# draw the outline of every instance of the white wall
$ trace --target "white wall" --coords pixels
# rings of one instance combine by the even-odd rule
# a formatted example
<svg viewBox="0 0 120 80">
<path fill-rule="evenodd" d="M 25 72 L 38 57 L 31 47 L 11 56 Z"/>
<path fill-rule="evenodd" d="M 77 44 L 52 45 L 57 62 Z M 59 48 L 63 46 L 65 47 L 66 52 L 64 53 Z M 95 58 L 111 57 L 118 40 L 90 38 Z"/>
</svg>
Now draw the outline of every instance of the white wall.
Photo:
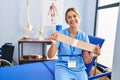
<svg viewBox="0 0 120 80">
<path fill-rule="evenodd" d="M 26 35 L 25 31 L 26 19 L 26 0 L 0 0 L 0 46 L 7 42 L 12 42 L 15 47 L 14 54 L 14 58 L 17 62 L 18 58 L 18 40 L 22 38 L 22 37 Z M 96 0 L 64 0 L 63 12 L 65 13 L 66 9 L 70 7 L 74 7 L 78 9 L 81 15 L 82 20 L 81 22 L 80 29 L 89 34 L 93 34 L 94 20 L 95 6 Z M 42 11 L 41 1 L 43 0 L 30 0 L 31 2 L 30 14 L 31 24 L 32 24 L 34 28 L 34 32 L 32 36 L 34 38 L 38 38 L 38 31 L 41 25 L 42 19 L 42 14 L 41 9 Z M 35 51 L 33 46 L 30 44 L 31 45 L 26 46 L 25 50 L 29 51 Z M 65 20 L 63 20 L 63 28 L 67 27 L 67 23 L 66 25 Z M 35 47 L 36 51 L 37 49 L 39 50 L 35 52 L 37 53 L 38 51 L 38 54 L 40 49 L 40 51 L 42 50 L 38 47 Z M 39 46 L 41 44 L 36 44 L 36 46 Z M 34 50 L 31 50 L 32 49 Z"/>
<path fill-rule="evenodd" d="M 119 38 L 120 34 L 120 5 L 119 7 L 119 13 L 118 22 L 116 36 L 115 44 L 114 51 L 113 63 L 112 72 L 112 80 L 119 80 L 120 78 L 119 74 L 120 72 L 120 61 L 119 63 L 120 59 L 120 36 Z"/>
<path fill-rule="evenodd" d="M 1 47 L 4 43 L 8 42 L 12 42 L 15 47 L 14 54 L 14 58 L 17 62 L 18 58 L 17 60 L 18 56 L 18 40 L 24 36 L 25 34 L 26 17 L 26 0 L 0 0 L 0 45 Z M 34 32 L 33 36 L 36 37 L 38 36 L 37 30 L 38 30 L 41 23 L 41 0 L 31 0 L 31 8 L 30 13 L 31 23 L 34 27 L 35 34 Z M 28 48 L 27 50 L 29 50 Z"/>
</svg>

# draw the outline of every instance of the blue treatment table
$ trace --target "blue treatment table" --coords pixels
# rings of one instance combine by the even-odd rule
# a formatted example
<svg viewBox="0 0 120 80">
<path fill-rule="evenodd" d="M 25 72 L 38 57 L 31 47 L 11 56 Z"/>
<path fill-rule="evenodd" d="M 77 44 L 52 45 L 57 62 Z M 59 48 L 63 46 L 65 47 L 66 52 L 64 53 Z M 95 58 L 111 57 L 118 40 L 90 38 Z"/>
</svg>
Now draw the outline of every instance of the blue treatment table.
<svg viewBox="0 0 120 80">
<path fill-rule="evenodd" d="M 26 64 L 15 66 L 8 67 L 4 68 L 0 68 L 0 80 L 54 80 L 54 65 L 56 60 L 50 60 L 52 61 L 47 61 L 32 63 Z"/>
</svg>

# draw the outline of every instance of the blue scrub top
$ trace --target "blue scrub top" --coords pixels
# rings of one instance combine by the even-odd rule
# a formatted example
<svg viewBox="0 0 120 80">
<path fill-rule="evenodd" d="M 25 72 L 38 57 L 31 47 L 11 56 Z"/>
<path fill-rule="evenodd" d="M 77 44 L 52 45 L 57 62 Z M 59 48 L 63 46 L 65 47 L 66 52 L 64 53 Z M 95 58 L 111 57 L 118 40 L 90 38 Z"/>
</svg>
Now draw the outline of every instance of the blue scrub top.
<svg viewBox="0 0 120 80">
<path fill-rule="evenodd" d="M 63 66 L 67 68 L 68 68 L 68 60 L 75 60 L 76 62 L 76 68 L 70 68 L 71 70 L 78 71 L 86 69 L 83 58 L 82 53 L 82 49 L 76 48 L 68 45 L 61 42 L 57 42 L 56 44 L 56 48 L 58 48 L 58 61 L 56 62 L 56 66 Z M 85 42 L 89 42 L 88 35 L 87 35 L 83 32 L 82 31 L 78 31 L 75 37 L 75 39 L 80 40 Z M 64 34 L 65 35 L 70 37 L 70 33 L 69 28 L 67 28 L 65 29 L 60 31 L 60 33 Z"/>
</svg>

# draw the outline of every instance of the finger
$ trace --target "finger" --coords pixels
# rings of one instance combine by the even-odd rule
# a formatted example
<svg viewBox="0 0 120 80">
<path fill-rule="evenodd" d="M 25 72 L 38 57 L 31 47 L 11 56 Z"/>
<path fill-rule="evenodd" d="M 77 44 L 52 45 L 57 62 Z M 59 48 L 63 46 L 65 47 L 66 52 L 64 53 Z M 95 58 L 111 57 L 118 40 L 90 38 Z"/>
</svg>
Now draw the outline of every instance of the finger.
<svg viewBox="0 0 120 80">
<path fill-rule="evenodd" d="M 50 37 L 53 41 L 54 39 L 54 35 L 52 34 L 51 33 Z"/>
<path fill-rule="evenodd" d="M 98 54 L 91 52 L 91 54 L 90 52 L 91 56 L 96 57 L 101 55 L 99 54 Z"/>
<path fill-rule="evenodd" d="M 99 46 L 97 46 L 93 49 L 95 50 L 91 53 L 97 54 L 95 55 L 100 55 L 100 53 L 101 51 Z"/>
<path fill-rule="evenodd" d="M 98 56 L 100 56 L 92 52 L 91 55 L 91 56 L 95 57 Z"/>
</svg>

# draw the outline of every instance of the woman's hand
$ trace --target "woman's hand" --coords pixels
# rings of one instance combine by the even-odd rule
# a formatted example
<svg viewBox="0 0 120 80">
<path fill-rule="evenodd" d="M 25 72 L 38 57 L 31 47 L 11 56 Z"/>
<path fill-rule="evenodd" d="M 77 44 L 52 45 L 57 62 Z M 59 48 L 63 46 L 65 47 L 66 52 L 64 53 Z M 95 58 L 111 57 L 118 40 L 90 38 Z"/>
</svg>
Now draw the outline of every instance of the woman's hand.
<svg viewBox="0 0 120 80">
<path fill-rule="evenodd" d="M 94 50 L 95 51 L 91 52 L 91 55 L 94 56 L 99 56 L 101 52 L 99 45 L 97 45 Z"/>
<path fill-rule="evenodd" d="M 50 38 L 53 44 L 56 44 L 56 41 L 58 36 L 58 32 L 53 32 L 55 33 L 51 34 Z"/>
<path fill-rule="evenodd" d="M 52 42 L 52 43 L 48 51 L 48 58 L 53 58 L 55 55 L 57 51 L 57 48 L 55 46 L 58 35 L 58 32 L 53 32 L 55 33 L 51 34 L 50 38 Z"/>
</svg>

